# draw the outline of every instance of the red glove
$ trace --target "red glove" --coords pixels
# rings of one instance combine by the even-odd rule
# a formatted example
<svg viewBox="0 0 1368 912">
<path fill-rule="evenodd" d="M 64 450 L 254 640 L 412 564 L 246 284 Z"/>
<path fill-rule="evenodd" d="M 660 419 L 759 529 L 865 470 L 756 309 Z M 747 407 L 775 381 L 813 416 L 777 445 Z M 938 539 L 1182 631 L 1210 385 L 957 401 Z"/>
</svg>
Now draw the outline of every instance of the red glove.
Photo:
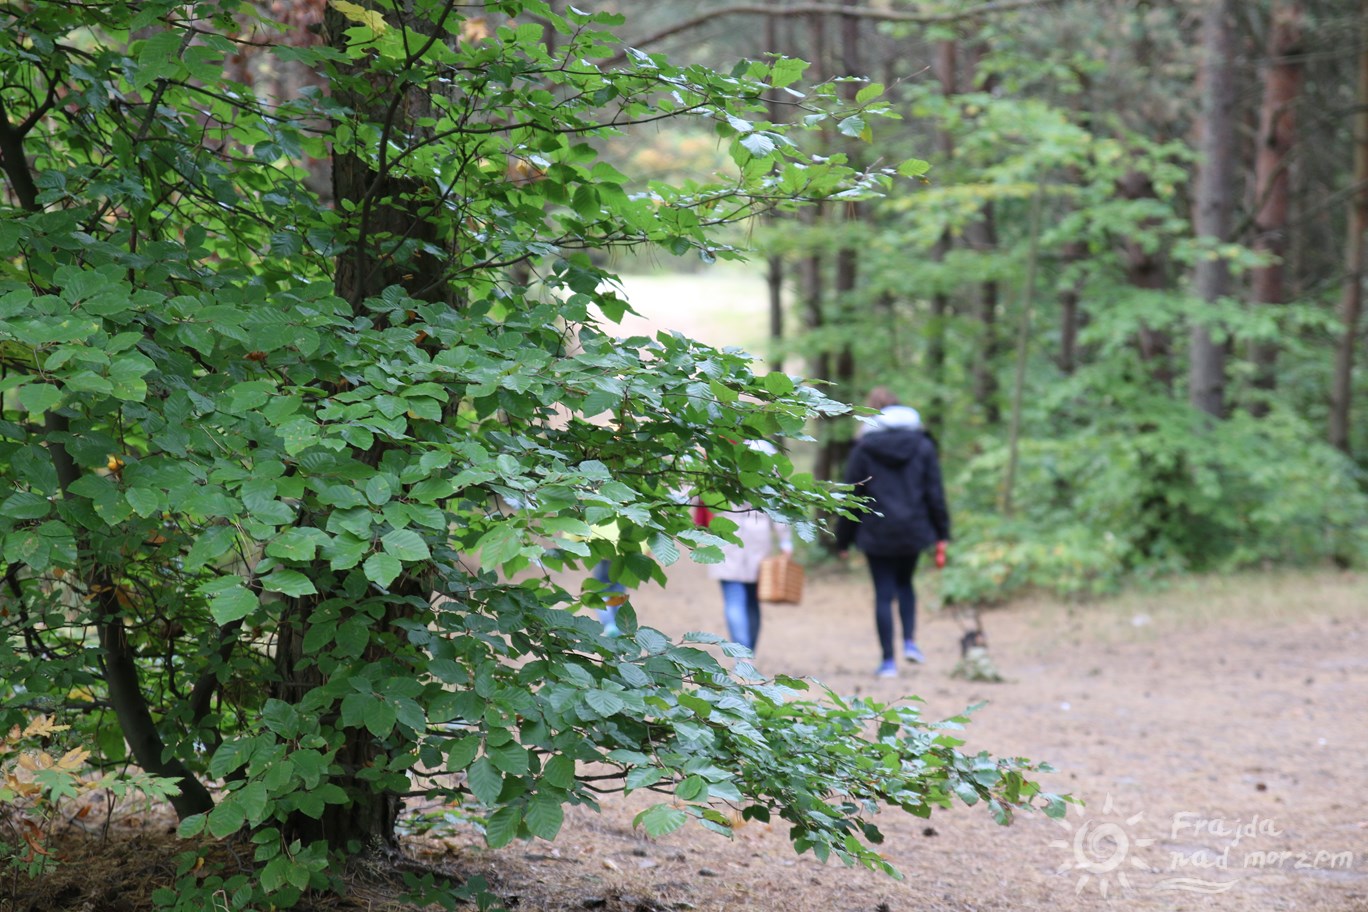
<svg viewBox="0 0 1368 912">
<path fill-rule="evenodd" d="M 942 569 L 946 566 L 947 556 L 947 541 L 939 541 L 936 545 L 934 560 L 936 569 Z"/>
</svg>

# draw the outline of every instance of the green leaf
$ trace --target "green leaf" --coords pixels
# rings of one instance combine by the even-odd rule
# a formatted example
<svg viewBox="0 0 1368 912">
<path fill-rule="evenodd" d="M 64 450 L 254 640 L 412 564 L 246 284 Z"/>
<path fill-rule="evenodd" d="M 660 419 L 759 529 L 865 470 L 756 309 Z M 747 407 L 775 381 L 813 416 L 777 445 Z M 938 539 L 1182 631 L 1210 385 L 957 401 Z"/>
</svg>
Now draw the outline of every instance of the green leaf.
<svg viewBox="0 0 1368 912">
<path fill-rule="evenodd" d="M 265 551 L 268 556 L 294 561 L 307 561 L 313 559 L 318 545 L 318 539 L 312 530 L 294 528 L 288 529 L 267 545 Z"/>
<path fill-rule="evenodd" d="M 384 551 L 393 557 L 401 561 L 415 561 L 426 560 L 431 557 L 430 551 L 426 543 L 418 533 L 408 529 L 396 529 L 382 537 L 381 542 Z"/>
<path fill-rule="evenodd" d="M 318 590 L 310 579 L 299 571 L 287 569 L 277 569 L 261 579 L 260 584 L 264 590 L 277 592 L 292 597 L 317 594 Z"/>
<path fill-rule="evenodd" d="M 196 539 L 185 558 L 185 569 L 190 572 L 198 571 L 210 562 L 222 556 L 232 547 L 235 539 L 235 530 L 229 526 L 213 526 L 201 533 Z"/>
<path fill-rule="evenodd" d="M 387 553 L 375 553 L 366 559 L 363 565 L 363 570 L 367 578 L 382 588 L 388 588 L 400 574 L 403 568 L 399 560 Z"/>
<path fill-rule="evenodd" d="M 207 815 L 203 813 L 191 815 L 182 820 L 177 829 L 177 834 L 179 838 L 189 838 L 197 835 L 204 830 L 207 822 Z"/>
<path fill-rule="evenodd" d="M 35 493 L 27 491 L 19 491 L 12 495 L 0 504 L 0 515 L 12 520 L 30 520 L 42 518 L 48 515 L 52 508 L 52 504 L 47 498 Z"/>
<path fill-rule="evenodd" d="M 651 537 L 648 543 L 651 552 L 660 562 L 664 566 L 671 566 L 679 560 L 680 553 L 673 539 L 661 532 Z"/>
<path fill-rule="evenodd" d="M 659 838 L 677 830 L 687 822 L 687 814 L 682 810 L 662 804 L 657 804 L 637 814 L 633 821 L 633 827 L 644 827 L 648 835 L 653 838 Z"/>
<path fill-rule="evenodd" d="M 539 792 L 528 802 L 523 821 L 532 836 L 550 841 L 556 838 L 564 822 L 564 812 L 561 798 L 557 795 Z"/>
<path fill-rule="evenodd" d="M 222 839 L 236 832 L 246 824 L 247 816 L 243 808 L 230 795 L 209 812 L 207 820 L 207 829 L 215 838 Z"/>
<path fill-rule="evenodd" d="M 505 846 L 512 842 L 518 835 L 522 820 L 521 809 L 516 805 L 509 805 L 501 808 L 488 818 L 485 825 L 485 831 L 486 841 L 490 848 L 497 849 Z"/>
<path fill-rule="evenodd" d="M 870 83 L 859 90 L 856 95 L 855 102 L 858 105 L 863 105 L 880 96 L 884 93 L 885 89 L 884 85 L 879 83 Z"/>
<path fill-rule="evenodd" d="M 855 138 L 860 138 L 866 128 L 866 123 L 862 117 L 856 115 L 852 115 L 841 120 L 838 124 L 838 131 L 843 135 Z"/>
<path fill-rule="evenodd" d="M 363 719 L 366 729 L 376 736 L 382 738 L 388 735 L 393 731 L 397 718 L 397 714 L 393 705 L 383 698 L 377 698 L 369 701 L 366 705 Z"/>
<path fill-rule="evenodd" d="M 162 508 L 162 498 L 158 492 L 149 488 L 135 487 L 131 486 L 125 489 L 124 495 L 129 505 L 137 515 L 145 518 L 151 516 Z"/>
<path fill-rule="evenodd" d="M 695 775 L 686 777 L 676 784 L 675 794 L 678 799 L 684 801 L 707 800 L 708 784 L 702 777 Z"/>
<path fill-rule="evenodd" d="M 20 387 L 18 395 L 21 406 L 29 412 L 35 414 L 43 413 L 55 407 L 62 400 L 62 394 L 59 388 L 51 384 L 43 383 L 31 383 Z"/>
<path fill-rule="evenodd" d="M 210 597 L 209 610 L 216 623 L 222 625 L 245 617 L 259 607 L 259 600 L 256 594 L 247 589 L 237 577 L 227 577 L 216 580 L 202 588 L 202 592 Z"/>
<path fill-rule="evenodd" d="M 542 778 L 546 783 L 561 789 L 569 789 L 573 787 L 576 780 L 575 773 L 576 765 L 573 759 L 563 754 L 558 754 L 549 758 L 543 767 Z"/>
<path fill-rule="evenodd" d="M 926 161 L 917 159 L 909 159 L 902 162 L 897 168 L 897 173 L 902 176 L 911 178 L 920 177 L 925 174 L 930 170 L 930 163 Z"/>
<path fill-rule="evenodd" d="M 445 767 L 448 772 L 458 772 L 465 769 L 472 763 L 480 747 L 480 738 L 476 735 L 468 735 L 449 742 L 445 749 L 447 757 Z"/>
<path fill-rule="evenodd" d="M 771 71 L 770 84 L 777 88 L 781 88 L 790 85 L 800 79 L 809 64 L 803 60 L 791 58 L 781 58 L 774 63 Z"/>
<path fill-rule="evenodd" d="M 768 134 L 760 132 L 745 134 L 738 142 L 753 156 L 757 158 L 764 158 L 775 152 L 776 144 Z"/>
<path fill-rule="evenodd" d="M 503 776 L 487 756 L 482 756 L 469 766 L 467 773 L 467 782 L 473 795 L 482 803 L 486 805 L 492 805 L 496 802 L 503 787 Z"/>
<path fill-rule="evenodd" d="M 626 704 L 620 696 L 609 691 L 601 690 L 589 690 L 584 695 L 584 703 L 592 709 L 601 717 L 607 717 L 622 711 Z"/>
</svg>

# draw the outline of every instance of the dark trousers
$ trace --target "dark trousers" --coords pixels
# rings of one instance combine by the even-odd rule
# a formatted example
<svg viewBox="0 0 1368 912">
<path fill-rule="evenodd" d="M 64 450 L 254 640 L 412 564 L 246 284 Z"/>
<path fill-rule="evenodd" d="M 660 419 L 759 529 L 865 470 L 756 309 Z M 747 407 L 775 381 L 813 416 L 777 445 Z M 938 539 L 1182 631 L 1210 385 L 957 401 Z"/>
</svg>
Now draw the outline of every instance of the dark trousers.
<svg viewBox="0 0 1368 912">
<path fill-rule="evenodd" d="M 910 555 L 887 556 L 867 555 L 867 560 L 875 592 L 875 604 L 876 624 L 884 661 L 894 659 L 895 635 L 893 615 L 893 604 L 896 599 L 904 640 L 910 641 L 915 639 L 916 603 L 912 580 L 919 555 L 915 553 Z"/>
</svg>

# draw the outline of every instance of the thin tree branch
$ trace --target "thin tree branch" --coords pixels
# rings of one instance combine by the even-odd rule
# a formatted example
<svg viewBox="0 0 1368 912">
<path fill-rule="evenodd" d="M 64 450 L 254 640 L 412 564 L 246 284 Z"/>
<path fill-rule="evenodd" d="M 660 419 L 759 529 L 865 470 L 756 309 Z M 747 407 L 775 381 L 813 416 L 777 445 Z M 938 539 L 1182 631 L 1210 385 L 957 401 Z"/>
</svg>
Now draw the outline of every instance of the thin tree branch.
<svg viewBox="0 0 1368 912">
<path fill-rule="evenodd" d="M 849 7 L 833 4 L 809 3 L 778 7 L 762 4 L 735 4 L 696 15 L 629 44 L 633 48 L 643 48 L 716 19 L 734 15 L 841 15 L 882 21 L 921 24 L 938 24 L 962 21 L 981 16 L 1009 12 L 1025 8 L 1056 5 L 1068 0 L 992 0 L 965 9 L 949 12 L 932 12 L 914 9 L 904 10 L 879 9 L 864 7 Z M 620 63 L 627 55 L 625 51 L 607 59 L 605 65 Z"/>
</svg>

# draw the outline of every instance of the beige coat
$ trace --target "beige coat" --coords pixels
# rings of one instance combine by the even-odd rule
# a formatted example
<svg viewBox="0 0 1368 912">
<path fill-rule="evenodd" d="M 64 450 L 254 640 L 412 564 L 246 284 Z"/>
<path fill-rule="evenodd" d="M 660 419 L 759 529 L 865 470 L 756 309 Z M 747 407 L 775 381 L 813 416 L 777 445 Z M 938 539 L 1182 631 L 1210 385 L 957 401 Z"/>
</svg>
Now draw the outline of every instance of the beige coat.
<svg viewBox="0 0 1368 912">
<path fill-rule="evenodd" d="M 772 521 L 763 511 L 743 507 L 732 510 L 722 511 L 722 515 L 738 524 L 737 535 L 741 541 L 740 545 L 727 545 L 723 546 L 724 561 L 709 566 L 709 575 L 711 579 L 752 583 L 758 581 L 761 561 L 772 553 L 776 538 L 782 551 L 791 552 L 793 548 L 791 530 L 788 525 Z"/>
</svg>

